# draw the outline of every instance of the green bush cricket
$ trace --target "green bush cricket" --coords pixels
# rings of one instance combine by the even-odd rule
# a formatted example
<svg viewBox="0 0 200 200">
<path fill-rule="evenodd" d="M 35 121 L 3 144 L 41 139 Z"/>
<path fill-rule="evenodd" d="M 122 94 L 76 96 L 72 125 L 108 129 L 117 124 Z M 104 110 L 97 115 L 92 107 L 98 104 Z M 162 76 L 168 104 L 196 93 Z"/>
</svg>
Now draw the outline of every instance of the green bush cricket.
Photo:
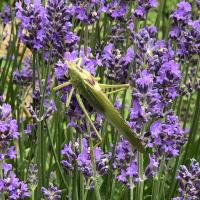
<svg viewBox="0 0 200 200">
<path fill-rule="evenodd" d="M 129 84 L 115 85 L 111 85 L 99 84 L 96 80 L 96 78 L 91 75 L 88 71 L 80 67 L 81 63 L 81 58 L 74 61 L 66 62 L 68 69 L 68 75 L 70 78 L 69 82 L 64 83 L 54 88 L 55 92 L 56 91 L 64 87 L 72 84 L 72 89 L 67 99 L 66 106 L 68 106 L 73 92 L 76 90 L 76 96 L 78 103 L 95 132 L 101 141 L 101 137 L 96 129 L 83 103 L 80 94 L 84 97 L 94 109 L 100 113 L 128 140 L 137 150 L 143 153 L 145 150 L 144 146 L 125 121 L 120 114 L 114 107 L 102 89 L 105 88 L 115 88 L 119 91 L 125 88 L 129 88 Z"/>
</svg>

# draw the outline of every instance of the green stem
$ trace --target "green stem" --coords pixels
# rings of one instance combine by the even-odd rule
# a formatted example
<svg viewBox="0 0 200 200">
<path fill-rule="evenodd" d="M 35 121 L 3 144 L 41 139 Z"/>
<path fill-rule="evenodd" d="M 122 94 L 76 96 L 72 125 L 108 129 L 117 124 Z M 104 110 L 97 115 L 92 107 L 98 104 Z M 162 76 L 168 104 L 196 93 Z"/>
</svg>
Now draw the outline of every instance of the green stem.
<svg viewBox="0 0 200 200">
<path fill-rule="evenodd" d="M 158 13 L 156 20 L 155 25 L 158 29 L 159 31 L 159 29 L 161 18 L 163 11 L 163 10 L 165 3 L 166 0 L 161 0 Z"/>
<path fill-rule="evenodd" d="M 197 130 L 199 122 L 198 120 L 199 120 L 200 104 L 200 92 L 198 92 L 197 95 L 195 107 L 196 108 L 194 113 L 192 123 L 191 125 L 189 137 L 187 143 L 184 154 L 183 155 L 183 162 L 185 163 L 188 159 L 188 157 L 189 159 L 191 154 L 192 156 L 192 151 L 195 155 L 194 149 L 195 151 L 194 145 L 196 148 L 195 138 L 196 140 Z M 192 144 L 192 148 L 190 148 L 191 146 Z"/>
<path fill-rule="evenodd" d="M 174 197 L 176 191 L 177 185 L 176 177 L 177 171 L 179 167 L 182 160 L 181 161 L 181 157 L 177 157 L 176 159 L 175 166 L 173 168 L 173 172 L 171 182 L 172 183 L 170 189 L 169 194 L 170 192 L 170 199 Z"/>
<path fill-rule="evenodd" d="M 85 196 L 84 191 L 84 177 L 82 173 L 80 173 L 80 199 L 83 200 L 84 200 Z M 79 138 L 79 145 L 80 143 L 79 148 L 80 153 L 82 150 L 82 135 L 80 135 Z"/>
<path fill-rule="evenodd" d="M 95 160 L 93 152 L 94 147 L 93 146 L 92 141 L 90 136 L 89 143 L 89 144 L 91 151 L 91 161 L 93 173 L 94 188 L 96 199 L 97 200 L 101 200 L 100 192 L 99 190 L 99 186 L 97 180 L 97 176 L 96 169 Z"/>
<path fill-rule="evenodd" d="M 50 132 L 48 126 L 47 122 L 45 119 L 45 123 L 47 130 L 47 132 L 51 147 L 53 153 L 54 159 L 58 168 L 60 174 L 63 182 L 64 182 L 65 186 L 68 187 L 69 185 L 67 181 L 66 181 L 62 170 L 58 160 L 56 152 L 54 148 L 53 140 L 52 140 Z"/>
<path fill-rule="evenodd" d="M 76 164 L 73 174 L 73 183 L 72 196 L 72 200 L 76 200 L 79 199 L 78 196 L 77 183 L 78 183 L 77 180 L 77 175 L 78 173 L 77 166 Z"/>
<path fill-rule="evenodd" d="M 139 200 L 143 200 L 144 183 L 143 179 L 144 180 L 143 176 L 144 172 L 143 161 L 143 154 L 138 152 L 138 165 L 139 175 L 141 179 L 141 182 L 138 184 L 137 189 L 137 199 Z"/>
<path fill-rule="evenodd" d="M 163 199 L 163 196 L 162 191 L 163 191 L 161 187 L 162 181 L 163 173 L 165 170 L 165 159 L 163 156 L 160 162 L 159 170 L 158 175 L 155 176 L 153 180 L 152 195 L 151 199 L 154 200 L 158 200 Z"/>
<path fill-rule="evenodd" d="M 31 192 L 31 199 L 34 200 L 35 200 L 35 190 L 32 189 Z"/>
<path fill-rule="evenodd" d="M 86 57 L 87 57 L 87 53 L 88 43 L 88 24 L 85 25 L 84 38 L 84 52 Z"/>
<path fill-rule="evenodd" d="M 109 166 L 108 177 L 107 181 L 106 194 L 106 198 L 104 199 L 112 199 L 112 195 L 111 197 L 112 193 L 113 183 L 115 180 L 113 178 L 113 174 L 112 165 L 114 161 L 115 154 L 117 142 L 119 136 L 117 135 L 119 134 L 114 134 L 114 138 L 112 151 L 112 155 Z"/>
</svg>

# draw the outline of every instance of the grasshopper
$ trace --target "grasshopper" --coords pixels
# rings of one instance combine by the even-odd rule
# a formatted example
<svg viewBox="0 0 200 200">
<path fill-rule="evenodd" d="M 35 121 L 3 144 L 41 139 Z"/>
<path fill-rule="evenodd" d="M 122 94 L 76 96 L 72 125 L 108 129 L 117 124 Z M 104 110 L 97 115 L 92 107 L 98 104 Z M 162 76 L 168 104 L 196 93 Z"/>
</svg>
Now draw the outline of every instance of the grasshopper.
<svg viewBox="0 0 200 200">
<path fill-rule="evenodd" d="M 83 103 L 80 95 L 82 95 L 94 109 L 103 115 L 129 142 L 136 148 L 141 152 L 144 153 L 145 149 L 142 143 L 133 132 L 117 110 L 114 107 L 102 89 L 115 88 L 119 91 L 125 88 L 129 88 L 129 84 L 114 85 L 110 85 L 102 84 L 98 83 L 96 78 L 90 74 L 91 73 L 81 67 L 81 59 L 77 59 L 73 61 L 66 61 L 68 68 L 68 72 L 67 76 L 71 79 L 69 81 L 62 84 L 54 88 L 54 92 L 66 86 L 72 85 L 72 88 L 69 94 L 68 98 L 66 102 L 66 106 L 68 106 L 70 102 L 72 94 L 76 89 L 76 98 L 80 107 L 85 115 L 89 123 L 95 132 L 101 142 L 101 137 L 94 125 Z"/>
</svg>

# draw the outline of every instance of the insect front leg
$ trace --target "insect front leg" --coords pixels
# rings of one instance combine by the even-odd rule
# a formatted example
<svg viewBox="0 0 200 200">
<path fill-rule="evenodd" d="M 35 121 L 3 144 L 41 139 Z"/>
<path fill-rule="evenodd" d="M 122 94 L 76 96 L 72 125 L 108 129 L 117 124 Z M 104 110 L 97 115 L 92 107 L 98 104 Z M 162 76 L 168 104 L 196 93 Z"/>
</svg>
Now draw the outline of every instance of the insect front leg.
<svg viewBox="0 0 200 200">
<path fill-rule="evenodd" d="M 107 95 L 110 94 L 116 93 L 121 91 L 126 90 L 129 88 L 129 84 L 125 84 L 115 85 L 101 84 L 98 85 L 102 88 L 100 89 L 104 89 L 102 90 L 110 89 L 114 89 L 116 90 L 107 92 L 105 91 L 105 92 Z"/>
<path fill-rule="evenodd" d="M 123 88 L 128 89 L 130 85 L 128 84 L 113 85 L 105 84 L 100 84 L 99 82 L 99 86 L 103 89 L 118 89 Z"/>
<path fill-rule="evenodd" d="M 59 90 L 72 84 L 71 81 L 67 81 L 69 82 L 66 82 L 53 88 L 54 93 L 55 92 Z"/>
<path fill-rule="evenodd" d="M 113 94 L 119 92 L 126 90 L 128 89 L 126 88 L 120 88 L 122 89 L 113 90 L 115 91 L 105 92 L 106 96 L 107 95 Z"/>
<path fill-rule="evenodd" d="M 84 105 L 81 98 L 79 93 L 77 91 L 76 96 L 77 100 L 79 105 L 86 117 L 89 123 L 92 127 L 96 134 L 99 140 L 102 141 L 101 135 L 99 133 L 93 123 Z"/>
<path fill-rule="evenodd" d="M 75 89 L 73 86 L 72 88 L 68 96 L 67 95 L 66 104 L 66 108 L 68 108 L 72 97 L 73 93 Z"/>
</svg>

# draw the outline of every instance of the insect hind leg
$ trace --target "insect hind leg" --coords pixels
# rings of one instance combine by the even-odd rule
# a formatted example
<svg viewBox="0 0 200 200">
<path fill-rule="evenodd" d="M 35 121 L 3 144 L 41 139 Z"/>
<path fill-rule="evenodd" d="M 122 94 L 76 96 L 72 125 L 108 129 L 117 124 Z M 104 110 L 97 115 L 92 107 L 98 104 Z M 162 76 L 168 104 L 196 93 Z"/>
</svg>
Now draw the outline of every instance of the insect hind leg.
<svg viewBox="0 0 200 200">
<path fill-rule="evenodd" d="M 83 103 L 79 93 L 77 91 L 76 96 L 76 98 L 78 102 L 78 103 L 86 117 L 90 125 L 91 125 L 97 136 L 101 143 L 102 139 L 101 136 L 94 125 L 85 107 Z"/>
</svg>

